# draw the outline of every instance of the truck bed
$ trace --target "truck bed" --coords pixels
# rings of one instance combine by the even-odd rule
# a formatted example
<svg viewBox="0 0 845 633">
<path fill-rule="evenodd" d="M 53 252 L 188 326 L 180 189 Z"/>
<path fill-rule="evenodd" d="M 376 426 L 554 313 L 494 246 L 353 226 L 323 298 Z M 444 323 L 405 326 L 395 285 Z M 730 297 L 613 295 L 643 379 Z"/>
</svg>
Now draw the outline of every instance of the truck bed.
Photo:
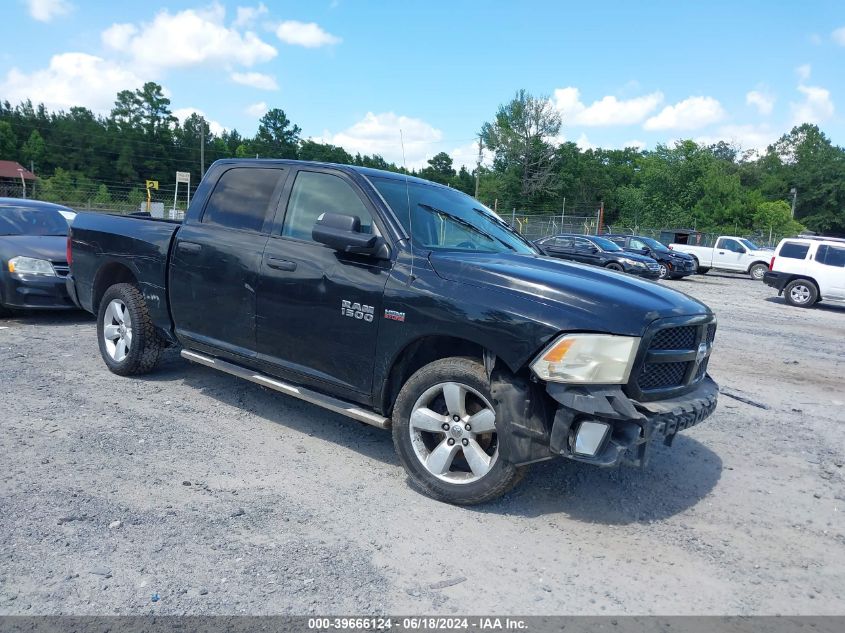
<svg viewBox="0 0 845 633">
<path fill-rule="evenodd" d="M 147 302 L 156 325 L 164 331 L 170 331 L 172 326 L 167 305 L 166 280 L 169 248 L 175 234 L 181 223 L 177 221 L 134 216 L 125 216 L 95 213 L 80 213 L 74 220 L 69 235 L 73 245 L 73 267 L 77 297 L 81 307 L 96 314 L 96 305 L 105 289 L 98 287 L 98 276 L 109 270 L 122 267 L 134 277 Z"/>
</svg>

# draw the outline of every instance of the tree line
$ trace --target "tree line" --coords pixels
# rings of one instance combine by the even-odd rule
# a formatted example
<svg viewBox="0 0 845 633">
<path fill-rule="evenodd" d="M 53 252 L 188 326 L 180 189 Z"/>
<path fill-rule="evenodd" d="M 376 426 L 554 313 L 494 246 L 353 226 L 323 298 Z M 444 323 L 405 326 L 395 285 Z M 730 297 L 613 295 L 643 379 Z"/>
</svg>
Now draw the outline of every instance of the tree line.
<svg viewBox="0 0 845 633">
<path fill-rule="evenodd" d="M 845 149 L 835 144 L 814 124 L 796 126 L 759 154 L 741 152 L 726 142 L 706 145 L 686 140 L 669 145 L 659 144 L 653 149 L 582 149 L 572 142 L 556 142 L 564 123 L 548 99 L 520 90 L 480 127 L 480 142 L 494 155 L 492 166 L 455 169 L 453 159 L 443 151 L 432 157 L 424 168 L 409 172 L 474 195 L 478 176 L 478 198 L 504 215 L 512 213 L 560 215 L 603 206 L 605 223 L 628 227 L 694 227 L 707 232 L 768 231 L 785 236 L 806 229 L 828 234 L 845 234 Z M 44 197 L 68 203 L 81 199 L 106 205 L 117 195 L 139 202 L 144 194 L 138 184 L 148 179 L 171 183 L 177 170 L 191 172 L 195 184 L 201 177 L 200 146 L 204 146 L 205 165 L 220 158 L 239 157 L 292 158 L 359 165 L 402 172 L 402 168 L 378 155 L 351 154 L 341 147 L 302 138 L 300 128 L 278 107 L 261 116 L 256 134 L 249 138 L 232 129 L 214 135 L 203 117 L 194 113 L 180 123 L 173 114 L 160 85 L 149 81 L 140 89 L 119 91 L 110 114 L 102 117 L 81 106 L 54 112 L 28 101 L 14 106 L 7 101 L 0 104 L 0 159 L 15 160 L 36 170 Z"/>
</svg>

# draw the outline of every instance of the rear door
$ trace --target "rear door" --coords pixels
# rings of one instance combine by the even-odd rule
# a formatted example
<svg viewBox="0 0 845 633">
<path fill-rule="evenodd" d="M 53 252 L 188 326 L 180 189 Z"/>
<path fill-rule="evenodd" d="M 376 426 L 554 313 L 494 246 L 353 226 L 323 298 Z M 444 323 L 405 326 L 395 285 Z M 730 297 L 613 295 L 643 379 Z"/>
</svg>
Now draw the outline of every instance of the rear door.
<svg viewBox="0 0 845 633">
<path fill-rule="evenodd" d="M 230 167 L 221 174 L 198 219 L 187 222 L 178 230 L 173 248 L 169 273 L 169 292 L 171 309 L 177 335 L 196 344 L 244 356 L 254 355 L 255 345 L 256 291 L 262 256 L 269 234 L 269 229 L 288 169 L 280 167 Z"/>
<path fill-rule="evenodd" d="M 747 266 L 744 260 L 745 259 L 746 249 L 739 241 L 731 238 L 722 237 L 718 241 L 713 251 L 713 267 L 728 270 L 742 271 L 746 270 Z"/>
<path fill-rule="evenodd" d="M 325 212 L 359 216 L 362 232 L 382 234 L 372 203 L 349 176 L 342 171 L 309 167 L 292 174 L 285 196 L 287 200 L 286 211 L 281 208 L 264 253 L 258 290 L 257 342 L 261 360 L 270 364 L 267 371 L 285 376 L 292 373 L 298 381 L 343 392 L 349 397 L 368 396 L 372 389 L 374 357 L 379 324 L 383 317 L 383 293 L 393 262 L 361 255 L 342 253 L 314 241 L 311 232 L 318 217 Z"/>
<path fill-rule="evenodd" d="M 592 242 L 586 238 L 575 237 L 573 240 L 574 249 L 573 254 L 573 258 L 580 262 L 595 265 L 602 265 L 604 258 L 601 250 Z"/>
<path fill-rule="evenodd" d="M 823 244 L 819 244 L 816 250 L 814 271 L 816 280 L 819 286 L 822 298 L 831 299 L 845 299 L 845 246 Z"/>
<path fill-rule="evenodd" d="M 542 243 L 542 248 L 548 255 L 560 258 L 568 259 L 572 259 L 573 244 L 571 238 L 567 237 L 554 237 Z"/>
</svg>

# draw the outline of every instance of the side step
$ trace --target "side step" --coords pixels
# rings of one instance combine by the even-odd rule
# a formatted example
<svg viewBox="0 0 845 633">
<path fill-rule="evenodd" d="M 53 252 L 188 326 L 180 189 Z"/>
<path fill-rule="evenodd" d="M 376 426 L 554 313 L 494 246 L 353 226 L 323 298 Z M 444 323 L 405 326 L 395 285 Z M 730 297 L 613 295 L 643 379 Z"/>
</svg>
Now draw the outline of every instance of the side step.
<svg viewBox="0 0 845 633">
<path fill-rule="evenodd" d="M 253 382 L 341 414 L 361 422 L 385 429 L 390 427 L 390 419 L 339 399 L 324 395 L 306 388 L 293 385 L 226 361 L 208 356 L 193 351 L 182 349 L 181 356 L 186 359 Z"/>
</svg>

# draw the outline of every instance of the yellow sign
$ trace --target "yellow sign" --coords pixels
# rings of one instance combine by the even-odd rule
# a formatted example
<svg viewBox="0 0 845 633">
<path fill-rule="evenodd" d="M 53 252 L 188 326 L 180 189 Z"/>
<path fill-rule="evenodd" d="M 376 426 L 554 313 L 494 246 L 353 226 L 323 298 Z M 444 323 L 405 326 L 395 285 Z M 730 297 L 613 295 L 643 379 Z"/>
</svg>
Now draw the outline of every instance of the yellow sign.
<svg viewBox="0 0 845 633">
<path fill-rule="evenodd" d="M 149 191 L 149 189 L 154 189 L 158 190 L 159 188 L 159 182 L 154 180 L 146 180 L 146 187 Z"/>
</svg>

